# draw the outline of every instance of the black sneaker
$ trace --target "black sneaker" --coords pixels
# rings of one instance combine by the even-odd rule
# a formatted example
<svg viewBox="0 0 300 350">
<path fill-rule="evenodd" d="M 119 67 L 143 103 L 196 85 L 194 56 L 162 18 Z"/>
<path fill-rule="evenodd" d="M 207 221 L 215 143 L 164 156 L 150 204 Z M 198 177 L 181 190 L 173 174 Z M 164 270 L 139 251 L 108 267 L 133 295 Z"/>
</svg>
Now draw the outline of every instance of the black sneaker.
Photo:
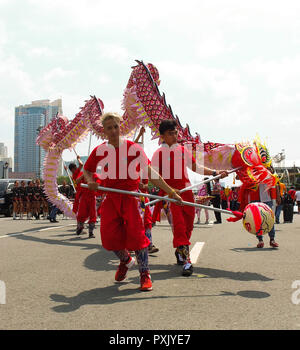
<svg viewBox="0 0 300 350">
<path fill-rule="evenodd" d="M 77 227 L 76 234 L 77 235 L 79 236 L 82 232 L 83 230 L 83 228 L 78 229 Z"/>
<path fill-rule="evenodd" d="M 191 263 L 189 262 L 187 262 L 183 267 L 182 276 L 191 276 L 193 272 L 193 267 Z"/>
<path fill-rule="evenodd" d="M 89 238 L 95 238 L 95 235 L 93 233 L 89 233 Z"/>
<path fill-rule="evenodd" d="M 181 256 L 176 249 L 175 254 L 177 261 L 177 265 L 184 265 L 184 262 Z"/>
</svg>

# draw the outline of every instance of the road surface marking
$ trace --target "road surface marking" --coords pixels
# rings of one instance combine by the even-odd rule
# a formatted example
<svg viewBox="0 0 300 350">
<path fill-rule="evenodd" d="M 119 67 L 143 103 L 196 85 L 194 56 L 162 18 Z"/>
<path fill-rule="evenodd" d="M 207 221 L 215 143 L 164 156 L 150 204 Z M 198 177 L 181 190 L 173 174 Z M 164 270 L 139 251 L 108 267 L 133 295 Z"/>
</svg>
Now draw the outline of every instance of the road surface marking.
<svg viewBox="0 0 300 350">
<path fill-rule="evenodd" d="M 196 264 L 197 261 L 203 247 L 205 243 L 206 242 L 196 242 L 196 243 L 190 252 L 190 256 L 191 262 L 192 264 Z"/>
<path fill-rule="evenodd" d="M 4 238 L 16 236 L 21 235 L 25 235 L 29 233 L 33 233 L 45 231 L 50 230 L 61 228 L 69 226 L 76 226 L 76 224 L 67 224 L 69 225 L 59 226 L 55 226 L 42 229 L 38 230 L 35 230 L 27 232 L 23 232 L 11 234 L 7 234 L 7 235 L 0 236 L 0 238 Z"/>
</svg>

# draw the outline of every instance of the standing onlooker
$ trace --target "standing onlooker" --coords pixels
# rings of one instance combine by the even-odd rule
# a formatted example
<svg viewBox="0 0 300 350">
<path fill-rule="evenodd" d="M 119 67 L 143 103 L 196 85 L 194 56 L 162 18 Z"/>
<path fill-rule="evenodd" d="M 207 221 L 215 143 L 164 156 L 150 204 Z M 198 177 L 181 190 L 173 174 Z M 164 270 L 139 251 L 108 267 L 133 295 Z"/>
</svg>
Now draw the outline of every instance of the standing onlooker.
<svg viewBox="0 0 300 350">
<path fill-rule="evenodd" d="M 24 180 L 21 181 L 20 194 L 20 219 L 23 219 L 23 215 L 26 210 L 27 210 L 26 203 L 26 185 Z"/>
<path fill-rule="evenodd" d="M 255 191 L 251 191 L 250 194 L 250 198 L 251 202 L 261 202 L 266 204 L 274 211 L 272 212 L 276 211 L 274 206 L 276 201 L 276 191 L 275 187 L 268 189 L 266 184 L 260 183 L 258 189 Z M 280 246 L 278 244 L 275 240 L 275 233 L 274 224 L 273 226 L 269 232 L 270 244 L 271 248 L 276 248 Z M 258 241 L 257 248 L 262 248 L 264 247 L 263 236 L 261 235 L 257 235 Z"/>
<path fill-rule="evenodd" d="M 57 223 L 60 222 L 56 220 L 56 216 L 59 210 L 55 205 L 52 205 L 51 210 L 49 215 L 49 219 L 51 223 Z"/>
<path fill-rule="evenodd" d="M 68 185 L 67 184 L 66 180 L 63 180 L 62 184 L 59 188 L 59 192 L 64 195 L 67 199 L 70 199 L 70 186 Z M 67 219 L 67 217 L 65 217 L 64 211 L 62 214 L 63 214 L 63 219 Z"/>
<path fill-rule="evenodd" d="M 17 180 L 14 182 L 14 186 L 11 191 L 12 192 L 13 210 L 13 220 L 16 220 L 16 216 L 19 212 L 20 214 L 20 190 L 19 183 Z"/>
<path fill-rule="evenodd" d="M 226 210 L 228 207 L 228 201 L 229 197 L 226 194 L 227 191 L 226 190 L 224 187 L 222 187 L 220 195 L 221 197 L 221 208 Z"/>
<path fill-rule="evenodd" d="M 298 208 L 298 214 L 300 214 L 300 192 L 299 188 L 296 192 L 296 196 L 295 194 L 296 198 L 296 200 Z"/>
<path fill-rule="evenodd" d="M 218 208 L 220 208 L 221 202 L 221 186 L 219 180 L 220 179 L 216 179 L 215 181 L 214 179 L 214 183 L 212 191 L 212 196 L 214 197 L 212 200 L 213 207 Z M 218 224 L 222 223 L 221 214 L 220 212 L 215 211 L 215 216 L 216 220 L 214 223 L 214 224 Z"/>
<path fill-rule="evenodd" d="M 46 193 L 45 192 L 45 186 L 44 183 L 42 187 L 41 198 L 43 213 L 43 218 L 45 221 L 48 217 L 49 213 L 49 206 Z"/>
<path fill-rule="evenodd" d="M 237 211 L 239 208 L 238 197 L 238 188 L 236 187 L 232 187 L 230 194 L 230 210 L 235 211 Z"/>
<path fill-rule="evenodd" d="M 68 199 L 70 198 L 70 186 L 68 185 L 67 184 L 66 180 L 63 180 L 62 184 L 59 188 L 59 192 L 62 194 Z"/>
<path fill-rule="evenodd" d="M 293 201 L 295 201 L 296 195 L 295 187 L 293 186 L 291 186 L 290 190 L 288 192 L 290 195 Z"/>
<path fill-rule="evenodd" d="M 28 181 L 28 183 L 26 189 L 26 196 L 27 200 L 26 204 L 27 210 L 27 220 L 31 220 L 32 218 L 33 209 L 34 195 L 34 185 L 33 181 Z"/>
<path fill-rule="evenodd" d="M 200 184 L 197 195 L 202 197 L 203 196 L 207 196 L 211 194 L 210 186 L 209 183 L 206 183 L 201 185 Z M 197 207 L 196 212 L 198 219 L 196 223 L 199 224 L 200 224 L 200 217 L 202 208 L 198 208 Z M 206 219 L 205 224 L 209 224 L 209 214 L 208 209 L 204 209 Z M 207 206 L 211 205 L 210 204 L 210 199 L 207 199 L 204 201 L 200 203 Z M 204 180 L 207 180 L 208 178 L 209 177 L 205 177 Z"/>
<path fill-rule="evenodd" d="M 33 214 L 37 220 L 40 218 L 41 200 L 42 193 L 42 189 L 40 185 L 40 180 L 38 179 L 37 178 L 35 182 L 34 193 L 34 200 L 33 205 L 34 211 L 33 209 Z"/>
<path fill-rule="evenodd" d="M 293 185 L 290 190 L 284 195 L 283 205 L 283 209 L 284 223 L 292 223 L 293 221 L 293 211 L 295 199 L 296 190 L 295 192 L 294 187 Z"/>
<path fill-rule="evenodd" d="M 278 180 L 277 187 L 277 193 L 279 190 L 279 193 L 280 199 L 278 199 L 275 214 L 276 220 L 276 224 L 279 224 L 280 222 L 280 214 L 283 207 L 283 201 L 284 195 L 286 192 L 286 188 L 285 184 L 279 181 Z"/>
</svg>

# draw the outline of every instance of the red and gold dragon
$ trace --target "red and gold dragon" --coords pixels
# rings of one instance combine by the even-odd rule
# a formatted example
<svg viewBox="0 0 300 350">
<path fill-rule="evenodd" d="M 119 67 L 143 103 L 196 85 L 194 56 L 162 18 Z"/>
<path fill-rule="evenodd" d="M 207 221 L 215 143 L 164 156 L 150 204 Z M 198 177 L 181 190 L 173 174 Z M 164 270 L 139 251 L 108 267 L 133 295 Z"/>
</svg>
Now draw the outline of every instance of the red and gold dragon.
<svg viewBox="0 0 300 350">
<path fill-rule="evenodd" d="M 129 80 L 124 92 L 122 107 L 124 111 L 120 128 L 121 135 L 130 137 L 137 128 L 142 126 L 151 128 L 152 140 L 159 139 L 159 126 L 162 120 L 169 119 L 175 120 L 178 126 L 178 142 L 184 145 L 189 145 L 194 152 L 200 148 L 203 152 L 197 152 L 197 160 L 201 162 L 206 166 L 216 169 L 223 169 L 228 170 L 238 168 L 237 175 L 243 184 L 241 189 L 248 190 L 255 189 L 259 183 L 265 183 L 269 187 L 275 186 L 276 178 L 269 170 L 271 160 L 267 148 L 257 140 L 252 143 L 229 144 L 211 143 L 212 142 L 202 143 L 199 134 L 192 136 L 188 125 L 183 127 L 177 115 L 174 115 L 171 106 L 167 104 L 165 94 L 161 94 L 158 87 L 160 82 L 158 69 L 151 63 L 145 64 L 141 61 L 136 61 L 137 65 L 133 66 Z M 56 180 L 60 159 L 64 150 L 73 148 L 77 143 L 82 141 L 90 131 L 99 138 L 104 138 L 101 116 L 105 107 L 101 100 L 93 96 L 84 105 L 71 122 L 64 116 L 58 115 L 45 127 L 41 131 L 37 139 L 37 144 L 44 148 L 47 153 L 44 161 L 43 178 L 45 186 L 45 191 L 50 201 L 54 204 L 68 216 L 75 218 L 70 201 L 59 192 Z"/>
</svg>

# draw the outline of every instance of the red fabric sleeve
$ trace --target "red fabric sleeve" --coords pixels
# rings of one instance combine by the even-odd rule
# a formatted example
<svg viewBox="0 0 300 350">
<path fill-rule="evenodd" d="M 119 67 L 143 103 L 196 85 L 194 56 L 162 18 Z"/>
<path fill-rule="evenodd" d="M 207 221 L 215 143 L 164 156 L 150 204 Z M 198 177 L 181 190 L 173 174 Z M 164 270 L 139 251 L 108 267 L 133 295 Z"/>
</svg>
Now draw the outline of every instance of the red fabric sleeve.
<svg viewBox="0 0 300 350">
<path fill-rule="evenodd" d="M 97 166 L 100 160 L 100 157 L 97 156 L 97 150 L 99 146 L 97 146 L 92 152 L 86 162 L 85 161 L 84 169 L 90 172 L 95 173 L 97 168 Z"/>
<path fill-rule="evenodd" d="M 74 181 L 80 176 L 80 172 L 81 172 L 79 168 L 77 168 L 74 172 L 72 176 L 72 177 Z"/>
</svg>

